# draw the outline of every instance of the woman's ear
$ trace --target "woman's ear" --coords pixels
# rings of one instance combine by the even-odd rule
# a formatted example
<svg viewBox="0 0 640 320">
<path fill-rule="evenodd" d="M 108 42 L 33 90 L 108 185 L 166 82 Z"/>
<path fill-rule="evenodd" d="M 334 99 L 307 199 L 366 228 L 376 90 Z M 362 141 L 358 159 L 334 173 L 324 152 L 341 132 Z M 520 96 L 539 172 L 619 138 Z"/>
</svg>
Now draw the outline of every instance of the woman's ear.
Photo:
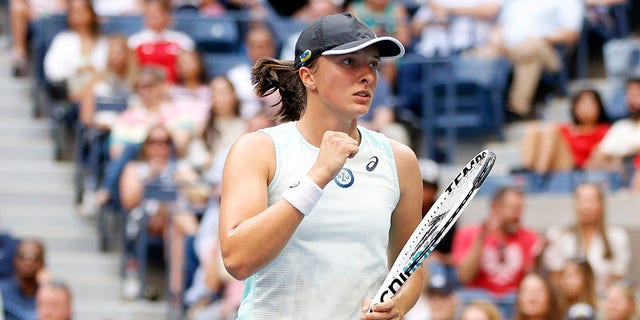
<svg viewBox="0 0 640 320">
<path fill-rule="evenodd" d="M 301 67 L 299 70 L 299 76 L 302 81 L 304 86 L 309 89 L 311 90 L 315 90 L 316 86 L 314 76 L 309 68 L 305 67 Z"/>
</svg>

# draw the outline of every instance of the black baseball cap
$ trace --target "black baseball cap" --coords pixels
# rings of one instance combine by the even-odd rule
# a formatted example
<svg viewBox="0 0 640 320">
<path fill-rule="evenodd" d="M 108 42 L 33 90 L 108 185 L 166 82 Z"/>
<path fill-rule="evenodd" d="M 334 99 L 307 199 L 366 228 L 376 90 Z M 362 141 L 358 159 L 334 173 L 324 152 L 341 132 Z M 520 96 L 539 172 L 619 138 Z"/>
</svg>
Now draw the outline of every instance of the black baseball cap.
<svg viewBox="0 0 640 320">
<path fill-rule="evenodd" d="M 404 55 L 405 50 L 403 45 L 397 39 L 387 36 L 377 37 L 370 28 L 350 13 L 341 13 L 322 17 L 307 25 L 300 35 L 296 43 L 295 50 L 295 58 L 294 65 L 298 68 L 308 63 L 312 60 L 322 55 L 340 55 L 355 52 L 367 47 L 374 45 L 379 49 L 380 58 L 397 58 Z"/>
<path fill-rule="evenodd" d="M 455 287 L 451 279 L 447 277 L 446 273 L 440 272 L 433 272 L 429 277 L 429 281 L 427 287 L 427 293 L 429 294 L 452 295 L 455 291 Z"/>
</svg>

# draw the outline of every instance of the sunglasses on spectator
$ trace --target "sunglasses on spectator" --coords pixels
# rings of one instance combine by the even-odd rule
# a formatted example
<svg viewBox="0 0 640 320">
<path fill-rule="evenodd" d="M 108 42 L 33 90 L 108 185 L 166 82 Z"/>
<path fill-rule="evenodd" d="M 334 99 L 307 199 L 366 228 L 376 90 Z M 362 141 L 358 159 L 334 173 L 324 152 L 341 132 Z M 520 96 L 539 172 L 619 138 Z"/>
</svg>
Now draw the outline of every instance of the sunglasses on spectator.
<svg viewBox="0 0 640 320">
<path fill-rule="evenodd" d="M 157 85 L 159 83 L 154 82 L 151 82 L 147 83 L 142 83 L 138 84 L 137 88 L 138 90 L 142 90 L 149 89 Z"/>
<path fill-rule="evenodd" d="M 41 254 L 33 253 L 28 253 L 20 252 L 16 255 L 19 260 L 30 260 L 35 262 L 44 260 L 43 259 L 43 257 Z"/>
<path fill-rule="evenodd" d="M 151 145 L 168 145 L 172 142 L 168 139 L 150 139 L 146 141 L 146 144 Z"/>
</svg>

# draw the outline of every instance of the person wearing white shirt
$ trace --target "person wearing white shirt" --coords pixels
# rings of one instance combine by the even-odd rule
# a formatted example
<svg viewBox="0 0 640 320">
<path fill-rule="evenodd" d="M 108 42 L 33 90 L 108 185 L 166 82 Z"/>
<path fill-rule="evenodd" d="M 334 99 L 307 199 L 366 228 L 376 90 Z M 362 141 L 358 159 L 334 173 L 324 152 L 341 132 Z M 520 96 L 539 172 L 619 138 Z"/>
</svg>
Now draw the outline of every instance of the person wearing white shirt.
<svg viewBox="0 0 640 320">
<path fill-rule="evenodd" d="M 513 64 L 513 79 L 509 94 L 508 102 L 510 111 L 522 116 L 530 115 L 536 89 L 543 70 L 556 73 L 562 69 L 562 63 L 560 57 L 554 46 L 559 45 L 573 45 L 578 41 L 584 14 L 584 5 L 581 0 L 567 0 L 563 1 L 549 0 L 512 0 L 504 2 L 498 24 L 490 40 L 500 53 L 505 54 Z"/>
<path fill-rule="evenodd" d="M 89 0 L 72 0 L 69 4 L 68 21 L 69 29 L 56 35 L 44 58 L 44 72 L 47 79 L 52 82 L 56 83 L 69 80 L 73 77 L 82 77 L 82 73 L 88 74 L 103 71 L 106 65 L 108 50 L 108 40 L 99 32 L 97 16 Z"/>
<path fill-rule="evenodd" d="M 431 0 L 426 4 L 422 5 L 413 17 L 412 24 L 414 34 L 420 36 L 420 40 L 416 45 L 416 52 L 428 57 L 436 55 L 446 56 L 452 53 L 456 53 L 467 49 L 486 44 L 501 8 L 503 0 Z"/>
<path fill-rule="evenodd" d="M 601 292 L 610 284 L 627 276 L 630 268 L 631 258 L 631 250 L 629 236 L 623 228 L 605 224 L 605 195 L 598 185 L 583 183 L 577 187 L 574 196 L 574 204 L 576 216 L 576 224 L 568 227 L 552 227 L 548 230 L 546 235 L 549 242 L 543 254 L 543 260 L 545 265 L 551 272 L 552 279 L 557 279 L 565 263 L 570 259 L 576 257 L 583 257 L 587 259 L 593 268 L 596 280 L 596 289 Z"/>
<path fill-rule="evenodd" d="M 142 10 L 142 0 L 93 0 L 94 6 L 96 11 L 99 16 L 107 16 L 130 15 L 136 15 L 141 14 Z"/>
<path fill-rule="evenodd" d="M 589 165 L 590 168 L 599 169 L 612 169 L 619 168 L 624 158 L 640 153 L 640 77 L 636 78 L 630 78 L 627 82 L 626 87 L 625 98 L 627 106 L 628 117 L 619 120 L 614 123 L 598 146 L 593 160 Z"/>
<path fill-rule="evenodd" d="M 230 69 L 227 73 L 227 78 L 231 81 L 236 92 L 241 101 L 241 115 L 243 119 L 248 119 L 257 114 L 263 109 L 263 106 L 268 107 L 276 103 L 280 99 L 270 98 L 277 95 L 271 95 L 262 99 L 255 95 L 253 86 L 251 82 L 251 67 L 255 61 L 261 58 L 270 57 L 275 57 L 276 53 L 276 49 L 274 37 L 270 30 L 264 27 L 255 27 L 249 30 L 245 38 L 246 52 L 248 60 L 247 63 L 240 64 Z"/>
</svg>

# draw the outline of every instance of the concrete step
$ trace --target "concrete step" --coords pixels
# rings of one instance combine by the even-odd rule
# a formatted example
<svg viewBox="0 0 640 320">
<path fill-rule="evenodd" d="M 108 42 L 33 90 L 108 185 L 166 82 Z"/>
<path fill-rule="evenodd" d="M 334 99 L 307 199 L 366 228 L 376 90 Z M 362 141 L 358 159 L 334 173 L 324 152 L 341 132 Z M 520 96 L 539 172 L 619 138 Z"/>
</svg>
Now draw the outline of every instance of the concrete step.
<svg viewBox="0 0 640 320">
<path fill-rule="evenodd" d="M 56 227 L 61 225 L 71 227 L 78 229 L 85 229 L 89 226 L 95 225 L 95 220 L 91 219 L 79 219 L 75 213 L 75 208 L 69 208 L 70 212 L 63 215 L 40 215 L 38 216 L 17 214 L 0 214 L 0 218 L 4 224 L 13 226 L 17 228 L 32 226 L 35 220 L 41 225 Z M 43 207 L 39 210 L 43 212 L 47 210 L 47 207 Z"/>
<path fill-rule="evenodd" d="M 28 144 L 11 143 L 9 144 L 0 144 L 0 147 L 3 151 L 2 159 L 0 163 L 0 167 L 3 166 L 2 162 L 10 161 L 11 162 L 28 159 L 39 159 L 48 162 L 52 161 L 54 158 L 54 147 L 48 142 L 43 141 L 42 143 Z"/>
<path fill-rule="evenodd" d="M 26 181 L 33 181 L 37 183 L 50 180 L 67 181 L 72 182 L 74 170 L 72 163 L 55 163 L 47 160 L 51 158 L 45 159 L 31 159 L 23 161 L 2 161 L 0 164 L 0 185 L 8 182 L 21 180 Z"/>
<path fill-rule="evenodd" d="M 49 139 L 50 133 L 49 123 L 41 121 L 36 121 L 32 119 L 25 119 L 24 117 L 8 118 L 3 116 L 0 120 L 0 137 L 8 139 L 16 139 L 16 141 L 19 137 L 21 142 L 23 138 L 32 139 L 30 138 Z"/>
<path fill-rule="evenodd" d="M 39 121 L 48 121 L 44 118 L 34 119 L 33 114 L 33 102 L 30 97 L 30 95 L 25 92 L 24 96 L 21 94 L 12 95 L 7 97 L 2 97 L 2 90 L 0 90 L 0 111 L 2 114 L 4 119 L 33 119 Z"/>
<path fill-rule="evenodd" d="M 34 186 L 33 189 L 19 188 L 14 188 L 9 190 L 4 187 L 0 187 L 0 202 L 10 202 L 14 204 L 30 204 L 28 203 L 40 204 L 44 206 L 49 205 L 59 205 L 72 204 L 75 198 L 74 192 L 71 188 L 64 190 L 40 190 L 40 186 Z M 46 210 L 46 207 L 42 208 Z"/>
<path fill-rule="evenodd" d="M 67 219 L 71 220 L 70 217 L 75 217 L 74 207 L 70 204 L 58 205 L 48 205 L 44 206 L 32 203 L 24 204 L 4 203 L 0 203 L 0 219 L 23 219 L 27 220 L 38 219 Z"/>
<path fill-rule="evenodd" d="M 53 274 L 66 278 L 70 281 L 78 281 L 89 284 L 92 278 L 97 280 L 105 278 L 116 280 L 120 278 L 119 274 L 120 266 L 120 258 L 119 253 L 100 253 L 96 251 L 62 252 L 55 251 L 55 254 L 52 253 L 47 255 L 47 263 Z M 118 293 L 112 297 L 120 296 Z M 79 240 L 77 241 L 86 241 L 86 239 Z"/>
<path fill-rule="evenodd" d="M 74 310 L 75 319 L 100 320 L 108 320 L 112 319 L 125 320 L 153 320 L 166 319 L 166 302 L 161 301 L 157 302 L 135 301 L 91 301 L 87 302 L 83 302 L 82 305 L 75 305 Z"/>
</svg>

